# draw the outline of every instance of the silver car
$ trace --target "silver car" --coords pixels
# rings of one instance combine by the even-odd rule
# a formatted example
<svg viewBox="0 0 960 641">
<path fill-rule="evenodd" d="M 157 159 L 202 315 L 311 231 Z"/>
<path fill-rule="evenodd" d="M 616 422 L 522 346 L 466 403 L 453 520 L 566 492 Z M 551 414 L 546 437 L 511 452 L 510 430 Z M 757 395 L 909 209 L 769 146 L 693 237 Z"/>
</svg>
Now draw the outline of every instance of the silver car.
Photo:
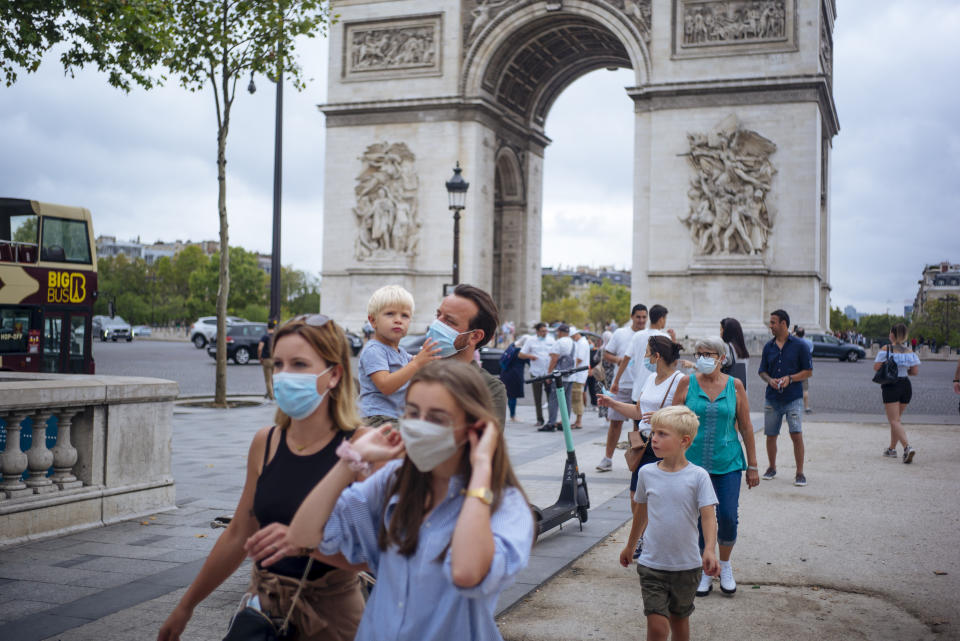
<svg viewBox="0 0 960 641">
<path fill-rule="evenodd" d="M 217 316 L 209 316 L 200 318 L 190 326 L 188 333 L 190 340 L 197 349 L 203 349 L 213 338 L 216 334 Z M 234 323 L 248 322 L 245 318 L 230 316 L 226 316 L 226 323 L 228 326 Z"/>
</svg>

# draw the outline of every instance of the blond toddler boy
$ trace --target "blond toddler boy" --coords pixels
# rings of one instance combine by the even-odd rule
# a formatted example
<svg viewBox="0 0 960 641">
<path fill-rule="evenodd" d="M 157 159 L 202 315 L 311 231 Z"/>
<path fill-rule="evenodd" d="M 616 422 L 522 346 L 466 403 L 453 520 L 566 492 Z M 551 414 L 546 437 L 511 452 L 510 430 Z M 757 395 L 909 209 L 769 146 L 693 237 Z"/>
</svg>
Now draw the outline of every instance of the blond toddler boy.
<svg viewBox="0 0 960 641">
<path fill-rule="evenodd" d="M 427 339 L 419 353 L 412 357 L 404 350 L 399 348 L 399 342 L 407 333 L 414 310 L 414 301 L 411 293 L 399 285 L 388 285 L 375 291 L 368 302 L 368 319 L 375 332 L 361 352 L 358 359 L 359 401 L 360 412 L 366 425 L 377 426 L 400 417 L 403 411 L 405 391 L 412 376 L 426 363 L 438 357 L 439 350 L 434 341 Z"/>
</svg>

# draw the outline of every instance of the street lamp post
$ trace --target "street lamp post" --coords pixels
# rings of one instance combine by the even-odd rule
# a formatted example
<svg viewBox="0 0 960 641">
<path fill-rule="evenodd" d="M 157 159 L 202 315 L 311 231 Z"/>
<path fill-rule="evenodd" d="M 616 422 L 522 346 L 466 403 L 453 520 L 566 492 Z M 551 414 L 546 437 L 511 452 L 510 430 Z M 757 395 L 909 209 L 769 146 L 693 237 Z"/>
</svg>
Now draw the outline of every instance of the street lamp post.
<svg viewBox="0 0 960 641">
<path fill-rule="evenodd" d="M 283 80 L 282 67 L 278 64 L 276 83 L 275 136 L 272 242 L 270 284 L 270 303 L 269 318 L 279 322 L 281 313 L 281 204 L 282 182 L 282 129 L 283 107 Z M 248 90 L 251 95 L 256 92 L 252 71 Z M 278 61 L 282 60 L 281 42 L 278 38 L 277 55 Z"/>
<path fill-rule="evenodd" d="M 453 266 L 452 277 L 454 286 L 459 285 L 459 234 L 460 212 L 465 208 L 466 196 L 469 187 L 469 183 L 464 180 L 461 174 L 462 170 L 458 161 L 454 169 L 454 174 L 451 179 L 445 183 L 448 194 L 449 204 L 449 209 L 454 211 L 454 234 L 453 257 Z"/>
</svg>

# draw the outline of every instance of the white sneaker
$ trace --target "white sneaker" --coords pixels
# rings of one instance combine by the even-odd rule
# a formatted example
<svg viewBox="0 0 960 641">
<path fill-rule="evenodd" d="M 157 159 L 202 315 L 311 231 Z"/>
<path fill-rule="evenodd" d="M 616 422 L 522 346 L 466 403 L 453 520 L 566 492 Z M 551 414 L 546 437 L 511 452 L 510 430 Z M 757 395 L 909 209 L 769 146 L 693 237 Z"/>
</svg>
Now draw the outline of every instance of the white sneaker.
<svg viewBox="0 0 960 641">
<path fill-rule="evenodd" d="M 612 460 L 609 458 L 603 457 L 600 463 L 596 466 L 596 470 L 600 472 L 607 472 L 612 471 Z"/>
<path fill-rule="evenodd" d="M 734 594 L 737 588 L 732 569 L 732 565 L 728 562 L 720 562 L 720 586 L 723 593 L 730 595 Z"/>
<path fill-rule="evenodd" d="M 698 587 L 696 592 L 696 596 L 700 597 L 707 596 L 712 589 L 712 576 L 705 573 L 703 573 Z"/>
</svg>

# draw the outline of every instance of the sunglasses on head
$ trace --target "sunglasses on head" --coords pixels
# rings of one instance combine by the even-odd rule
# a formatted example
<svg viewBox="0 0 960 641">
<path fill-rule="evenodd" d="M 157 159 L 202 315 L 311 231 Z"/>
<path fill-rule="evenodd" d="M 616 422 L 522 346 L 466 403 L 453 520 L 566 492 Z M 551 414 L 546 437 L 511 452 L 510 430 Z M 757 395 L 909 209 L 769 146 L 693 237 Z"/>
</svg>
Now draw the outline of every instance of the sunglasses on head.
<svg viewBox="0 0 960 641">
<path fill-rule="evenodd" d="M 328 316 L 321 314 L 303 314 L 294 318 L 289 322 L 301 322 L 307 325 L 315 327 L 322 327 L 332 320 Z"/>
</svg>

